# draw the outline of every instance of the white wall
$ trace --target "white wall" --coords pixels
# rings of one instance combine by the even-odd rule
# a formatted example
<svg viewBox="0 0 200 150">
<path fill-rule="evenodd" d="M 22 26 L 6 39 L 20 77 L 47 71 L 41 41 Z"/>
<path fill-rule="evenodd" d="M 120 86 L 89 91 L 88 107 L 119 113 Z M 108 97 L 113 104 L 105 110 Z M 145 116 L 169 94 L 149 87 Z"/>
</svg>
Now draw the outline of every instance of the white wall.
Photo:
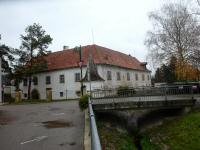
<svg viewBox="0 0 200 150">
<path fill-rule="evenodd" d="M 128 69 L 121 68 L 107 65 L 100 65 L 99 64 L 98 69 L 100 76 L 104 78 L 105 79 L 104 86 L 106 88 L 116 88 L 120 86 L 136 87 L 143 86 L 151 86 L 151 76 L 150 72 L 144 71 L 140 71 Z M 107 80 L 107 71 L 111 71 L 112 76 L 112 80 Z M 120 72 L 121 76 L 121 80 L 117 80 L 117 72 Z M 130 76 L 130 81 L 127 80 L 127 72 L 129 72 Z M 135 79 L 135 74 L 138 74 L 138 80 Z M 144 82 L 142 79 L 142 74 L 144 74 Z M 149 76 L 149 81 L 148 78 L 148 74 Z"/>
<path fill-rule="evenodd" d="M 52 98 L 55 99 L 73 99 L 78 98 L 76 91 L 80 91 L 81 86 L 80 82 L 75 82 L 75 73 L 80 73 L 80 68 L 71 68 L 73 69 L 69 69 L 54 71 L 42 73 L 36 75 L 34 75 L 38 77 L 38 85 L 34 86 L 32 82 L 32 89 L 37 88 L 40 94 L 40 99 L 46 99 L 46 88 L 52 88 Z M 151 86 L 151 80 L 147 80 L 147 75 L 151 76 L 150 75 L 150 72 L 140 71 L 133 70 L 116 67 L 105 65 L 98 65 L 97 67 L 99 74 L 105 81 L 92 82 L 91 87 L 92 85 L 92 90 L 96 89 L 109 88 L 116 88 L 120 86 L 138 87 L 139 86 Z M 27 95 L 28 91 L 27 93 L 28 86 L 23 86 L 23 83 L 20 84 L 20 88 L 22 91 L 22 96 L 26 93 Z M 61 75 L 64 74 L 65 78 L 65 83 L 60 83 L 59 80 L 59 76 Z M 107 71 L 111 71 L 112 75 L 112 80 L 107 81 Z M 51 84 L 47 85 L 46 82 L 46 76 L 51 76 Z M 119 82 L 117 79 L 116 71 L 121 73 L 121 79 Z M 88 91 L 90 90 L 89 83 L 90 82 L 85 82 L 84 85 L 86 85 L 86 90 Z M 127 72 L 129 72 L 130 76 L 130 81 L 127 81 Z M 83 78 L 85 75 L 86 71 L 86 67 L 84 67 L 83 70 Z M 138 81 L 135 80 L 135 76 L 136 72 L 138 75 Z M 145 76 L 145 80 L 143 82 L 142 78 L 142 74 L 146 75 Z M 63 92 L 63 97 L 60 96 L 60 92 Z"/>
<path fill-rule="evenodd" d="M 55 99 L 65 99 L 78 98 L 77 94 L 76 96 L 76 91 L 80 91 L 81 84 L 79 83 L 81 82 L 75 82 L 75 73 L 80 73 L 80 69 L 78 68 L 71 68 L 73 69 L 68 69 L 55 71 L 42 73 L 36 75 L 34 75 L 38 77 L 38 85 L 34 86 L 32 82 L 32 89 L 37 88 L 40 93 L 40 99 L 46 99 L 46 88 L 52 88 L 52 98 Z M 23 95 L 26 93 L 28 93 L 27 88 L 28 90 L 28 86 L 23 86 L 23 83 L 20 83 L 20 88 L 22 91 Z M 59 76 L 63 74 L 65 77 L 65 83 L 60 83 L 59 80 Z M 50 76 L 51 78 L 51 84 L 47 85 L 46 82 L 46 76 Z M 83 75 L 85 75 L 86 69 L 87 68 L 83 68 Z M 63 97 L 60 97 L 60 92 L 63 92 Z"/>
<path fill-rule="evenodd" d="M 91 90 L 103 89 L 104 85 L 104 81 L 95 81 L 91 82 Z M 84 84 L 86 87 L 86 91 L 89 92 L 90 90 L 90 82 L 85 82 Z"/>
</svg>

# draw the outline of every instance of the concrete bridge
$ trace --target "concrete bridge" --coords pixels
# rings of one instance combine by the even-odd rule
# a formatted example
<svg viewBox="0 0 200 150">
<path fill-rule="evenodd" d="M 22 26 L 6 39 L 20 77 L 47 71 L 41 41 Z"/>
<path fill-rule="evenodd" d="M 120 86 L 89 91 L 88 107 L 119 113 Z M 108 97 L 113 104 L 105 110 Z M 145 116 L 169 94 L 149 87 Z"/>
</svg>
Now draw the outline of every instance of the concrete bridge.
<svg viewBox="0 0 200 150">
<path fill-rule="evenodd" d="M 101 146 L 97 128 L 96 123 L 95 116 L 93 110 L 96 111 L 122 110 L 133 109 L 158 109 L 181 108 L 190 107 L 194 106 L 198 98 L 200 101 L 200 91 L 199 87 L 183 85 L 180 86 L 155 88 L 150 87 L 136 88 L 128 88 L 114 89 L 100 90 L 92 91 L 91 96 L 91 98 L 89 98 L 89 110 L 91 138 L 91 149 L 98 150 L 102 150 Z"/>
<path fill-rule="evenodd" d="M 200 97 L 199 89 L 197 87 L 182 85 L 180 86 L 166 87 L 158 88 L 154 88 L 150 87 L 146 88 L 122 89 L 97 90 L 92 92 L 92 96 L 91 101 L 94 111 L 119 110 L 130 109 L 150 109 L 154 108 L 159 109 L 178 108 L 187 107 L 191 107 L 195 104 L 198 97 Z"/>
</svg>

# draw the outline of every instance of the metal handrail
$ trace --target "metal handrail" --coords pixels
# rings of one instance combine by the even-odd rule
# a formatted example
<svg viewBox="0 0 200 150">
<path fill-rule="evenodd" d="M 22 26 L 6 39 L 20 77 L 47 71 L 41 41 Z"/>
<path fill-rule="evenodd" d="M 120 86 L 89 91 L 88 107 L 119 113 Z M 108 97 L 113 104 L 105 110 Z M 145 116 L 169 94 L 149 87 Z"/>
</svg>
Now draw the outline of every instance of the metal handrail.
<svg viewBox="0 0 200 150">
<path fill-rule="evenodd" d="M 92 105 L 90 98 L 90 96 L 88 101 L 89 103 L 89 107 L 88 105 L 89 109 L 90 124 L 91 140 L 91 146 L 92 150 L 101 150 L 102 148 L 101 149 L 100 139 L 98 133 L 96 122 L 95 117 L 93 110 Z"/>
<path fill-rule="evenodd" d="M 167 96 L 172 95 L 182 95 L 186 94 L 191 95 L 192 98 L 194 93 L 199 93 L 199 89 L 192 88 L 194 87 L 190 85 L 180 85 L 178 86 L 172 86 L 156 87 L 152 87 L 134 88 L 121 89 L 119 88 L 109 89 L 105 89 L 93 91 L 92 92 L 91 94 L 93 99 L 97 98 L 114 97 L 129 97 L 146 96 L 144 97 L 153 96 L 165 96 L 167 99 Z"/>
</svg>

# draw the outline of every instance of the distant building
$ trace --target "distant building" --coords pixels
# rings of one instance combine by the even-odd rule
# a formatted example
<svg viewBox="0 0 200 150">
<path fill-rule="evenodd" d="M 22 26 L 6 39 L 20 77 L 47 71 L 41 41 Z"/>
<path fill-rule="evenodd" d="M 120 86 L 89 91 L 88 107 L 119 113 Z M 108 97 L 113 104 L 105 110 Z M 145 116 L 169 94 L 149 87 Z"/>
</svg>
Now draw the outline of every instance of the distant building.
<svg viewBox="0 0 200 150">
<path fill-rule="evenodd" d="M 141 86 L 151 86 L 151 73 L 146 67 L 147 63 L 143 63 L 139 61 L 134 57 L 103 47 L 96 45 L 90 45 L 82 47 L 83 63 L 82 61 L 83 71 L 83 84 L 88 92 L 90 88 L 89 83 L 87 67 L 89 60 L 89 56 L 91 56 L 91 63 L 93 64 L 93 68 L 91 74 L 91 89 L 93 90 L 97 89 L 101 89 L 116 88 L 120 86 L 136 87 Z M 52 91 L 52 98 L 55 99 L 78 98 L 80 95 L 80 89 L 81 85 L 80 82 L 81 78 L 80 63 L 79 53 L 73 49 L 68 49 L 68 48 L 61 51 L 55 52 L 50 54 L 46 57 L 48 68 L 45 72 L 40 73 L 33 75 L 32 89 L 38 89 L 41 99 L 47 99 L 47 92 Z M 23 98 L 27 98 L 28 80 L 24 78 L 24 81 L 20 84 L 20 88 L 23 93 Z"/>
</svg>

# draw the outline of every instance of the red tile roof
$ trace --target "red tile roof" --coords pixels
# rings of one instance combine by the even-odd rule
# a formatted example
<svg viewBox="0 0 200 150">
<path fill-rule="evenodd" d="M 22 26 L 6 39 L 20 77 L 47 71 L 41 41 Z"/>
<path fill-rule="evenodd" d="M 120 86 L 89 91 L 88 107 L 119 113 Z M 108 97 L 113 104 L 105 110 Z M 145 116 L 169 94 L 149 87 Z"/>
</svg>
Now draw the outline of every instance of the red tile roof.
<svg viewBox="0 0 200 150">
<path fill-rule="evenodd" d="M 97 64 L 110 65 L 119 67 L 137 70 L 144 71 L 148 71 L 146 68 L 145 64 L 140 62 L 136 58 L 107 48 L 96 45 L 90 45 L 82 47 L 83 57 L 83 65 L 87 65 L 89 56 L 90 51 L 91 52 L 93 59 L 96 65 Z M 65 50 L 51 53 L 46 58 L 48 65 L 48 71 L 55 70 L 65 69 L 70 68 L 79 67 L 78 63 L 79 61 L 79 53 L 76 51 L 72 49 L 67 49 L 69 50 Z"/>
</svg>

